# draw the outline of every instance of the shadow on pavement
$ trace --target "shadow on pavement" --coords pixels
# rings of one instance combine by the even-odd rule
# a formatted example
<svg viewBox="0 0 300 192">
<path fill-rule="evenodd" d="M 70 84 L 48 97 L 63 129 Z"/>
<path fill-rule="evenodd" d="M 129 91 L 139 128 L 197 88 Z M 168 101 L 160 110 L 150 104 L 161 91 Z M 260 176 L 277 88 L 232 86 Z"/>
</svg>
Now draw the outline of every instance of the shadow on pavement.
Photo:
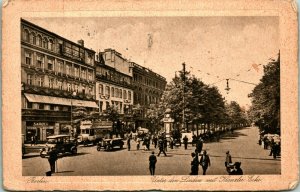
<svg viewBox="0 0 300 192">
<path fill-rule="evenodd" d="M 232 159 L 246 159 L 261 160 L 266 160 L 277 161 L 281 161 L 280 158 L 281 160 L 280 156 L 275 159 L 271 158 L 260 158 L 248 157 L 244 157 L 232 156 Z M 212 157 L 218 157 L 225 158 L 225 156 L 211 155 L 209 156 Z"/>
<path fill-rule="evenodd" d="M 78 147 L 82 148 L 83 146 L 83 148 L 90 147 L 95 147 L 97 145 L 78 145 Z"/>
<path fill-rule="evenodd" d="M 103 149 L 103 148 L 99 151 L 97 152 L 114 152 L 118 151 L 129 150 L 126 148 L 114 148 L 108 151 Z"/>
<path fill-rule="evenodd" d="M 59 171 L 54 173 L 56 174 L 59 173 L 57 174 L 62 173 L 66 173 L 75 172 L 73 171 Z"/>
<path fill-rule="evenodd" d="M 67 157 L 80 156 L 89 154 L 91 153 L 81 153 L 83 152 L 74 154 L 69 153 L 61 154 L 57 157 L 60 158 Z"/>
<path fill-rule="evenodd" d="M 38 154 L 30 154 L 26 155 L 26 153 L 23 157 L 22 155 L 22 159 L 32 158 L 36 157 L 40 157 L 40 155 Z"/>
</svg>

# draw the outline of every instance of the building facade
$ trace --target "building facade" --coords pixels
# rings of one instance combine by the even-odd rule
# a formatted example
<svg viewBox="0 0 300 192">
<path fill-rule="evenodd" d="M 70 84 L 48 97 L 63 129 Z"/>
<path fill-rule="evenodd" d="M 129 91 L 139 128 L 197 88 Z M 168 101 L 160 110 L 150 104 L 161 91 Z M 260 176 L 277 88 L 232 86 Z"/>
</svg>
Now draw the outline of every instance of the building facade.
<svg viewBox="0 0 300 192">
<path fill-rule="evenodd" d="M 96 99 L 98 103 L 99 107 L 99 112 L 102 112 L 111 108 L 115 109 L 119 114 L 124 115 L 129 114 L 133 104 L 133 100 L 132 79 L 132 70 L 128 61 L 119 53 L 111 49 L 107 49 L 99 53 L 96 57 Z"/>
<path fill-rule="evenodd" d="M 160 100 L 165 89 L 165 87 L 167 83 L 166 78 L 156 73 L 149 69 L 137 64 L 133 62 L 131 62 L 132 69 L 133 75 L 133 79 L 132 84 L 134 92 L 134 103 L 133 103 L 136 115 L 136 127 L 140 126 L 144 127 L 148 127 L 147 122 L 147 120 L 145 116 L 147 112 L 147 109 L 152 105 L 158 104 Z"/>
<path fill-rule="evenodd" d="M 97 110 L 98 106 L 96 102 L 95 59 L 95 52 L 84 47 L 84 41 L 80 40 L 75 43 L 47 30 L 22 19 L 21 22 L 21 75 L 22 91 L 21 95 L 22 99 L 22 133 L 27 141 L 34 137 L 38 140 L 45 140 L 48 135 L 63 133 L 70 133 L 71 129 L 73 113 L 75 108 L 82 108 L 88 113 L 92 111 Z"/>
</svg>

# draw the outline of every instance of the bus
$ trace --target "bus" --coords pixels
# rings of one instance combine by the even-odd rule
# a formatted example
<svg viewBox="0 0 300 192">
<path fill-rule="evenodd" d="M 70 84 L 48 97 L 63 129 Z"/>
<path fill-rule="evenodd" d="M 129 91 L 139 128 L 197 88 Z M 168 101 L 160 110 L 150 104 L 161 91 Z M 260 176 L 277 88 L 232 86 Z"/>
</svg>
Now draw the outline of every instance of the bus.
<svg viewBox="0 0 300 192">
<path fill-rule="evenodd" d="M 113 129 L 113 122 L 111 121 L 95 121 L 93 122 L 89 120 L 85 120 L 80 122 L 80 133 L 77 140 L 78 144 L 82 144 L 86 146 L 87 145 L 91 144 L 95 145 L 100 141 L 105 138 L 109 138 L 111 137 L 111 133 Z"/>
</svg>

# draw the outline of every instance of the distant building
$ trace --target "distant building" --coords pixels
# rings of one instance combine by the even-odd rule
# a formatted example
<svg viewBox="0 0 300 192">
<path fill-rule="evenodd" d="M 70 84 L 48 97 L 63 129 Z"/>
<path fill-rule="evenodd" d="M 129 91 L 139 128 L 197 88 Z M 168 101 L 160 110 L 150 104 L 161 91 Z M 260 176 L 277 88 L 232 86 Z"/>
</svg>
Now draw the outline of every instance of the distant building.
<svg viewBox="0 0 300 192">
<path fill-rule="evenodd" d="M 25 20 L 21 18 L 21 68 L 22 98 L 22 132 L 25 136 L 25 140 L 29 140 L 34 136 L 39 140 L 45 140 L 48 135 L 63 133 L 70 133 L 75 130 L 70 130 L 72 116 L 70 112 L 79 107 L 88 113 L 98 108 L 95 95 L 95 52 L 84 47 L 84 41 L 81 40 L 75 43 L 47 30 Z"/>
<path fill-rule="evenodd" d="M 116 51 L 112 49 L 105 49 L 104 52 L 100 52 L 96 57 L 96 99 L 99 104 L 99 112 L 113 108 L 120 114 L 128 114 L 132 108 L 133 102 L 133 92 L 131 84 L 132 82 L 132 71 L 129 63 L 121 54 Z"/>
<path fill-rule="evenodd" d="M 147 119 L 145 119 L 145 115 L 147 111 L 147 107 L 148 109 L 151 104 L 158 104 L 160 100 L 165 89 L 165 87 L 167 83 L 166 78 L 156 73 L 149 69 L 137 64 L 133 62 L 131 64 L 133 72 L 133 81 L 132 83 L 134 91 L 134 108 L 139 115 L 137 116 L 136 123 L 136 127 L 138 126 L 142 126 L 147 127 Z"/>
</svg>

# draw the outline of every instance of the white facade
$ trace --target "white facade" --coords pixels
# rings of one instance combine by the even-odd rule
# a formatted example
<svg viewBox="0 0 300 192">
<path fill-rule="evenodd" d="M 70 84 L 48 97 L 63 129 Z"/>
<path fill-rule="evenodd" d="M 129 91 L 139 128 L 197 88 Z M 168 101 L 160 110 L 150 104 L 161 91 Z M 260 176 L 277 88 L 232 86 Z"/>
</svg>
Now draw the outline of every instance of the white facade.
<svg viewBox="0 0 300 192">
<path fill-rule="evenodd" d="M 124 112 L 130 108 L 128 107 L 133 105 L 133 91 L 130 89 L 116 85 L 114 85 L 110 83 L 97 81 L 96 84 L 96 100 L 98 100 L 99 112 L 101 112 L 108 109 L 108 106 L 110 106 L 117 110 L 119 114 L 124 114 Z"/>
</svg>

